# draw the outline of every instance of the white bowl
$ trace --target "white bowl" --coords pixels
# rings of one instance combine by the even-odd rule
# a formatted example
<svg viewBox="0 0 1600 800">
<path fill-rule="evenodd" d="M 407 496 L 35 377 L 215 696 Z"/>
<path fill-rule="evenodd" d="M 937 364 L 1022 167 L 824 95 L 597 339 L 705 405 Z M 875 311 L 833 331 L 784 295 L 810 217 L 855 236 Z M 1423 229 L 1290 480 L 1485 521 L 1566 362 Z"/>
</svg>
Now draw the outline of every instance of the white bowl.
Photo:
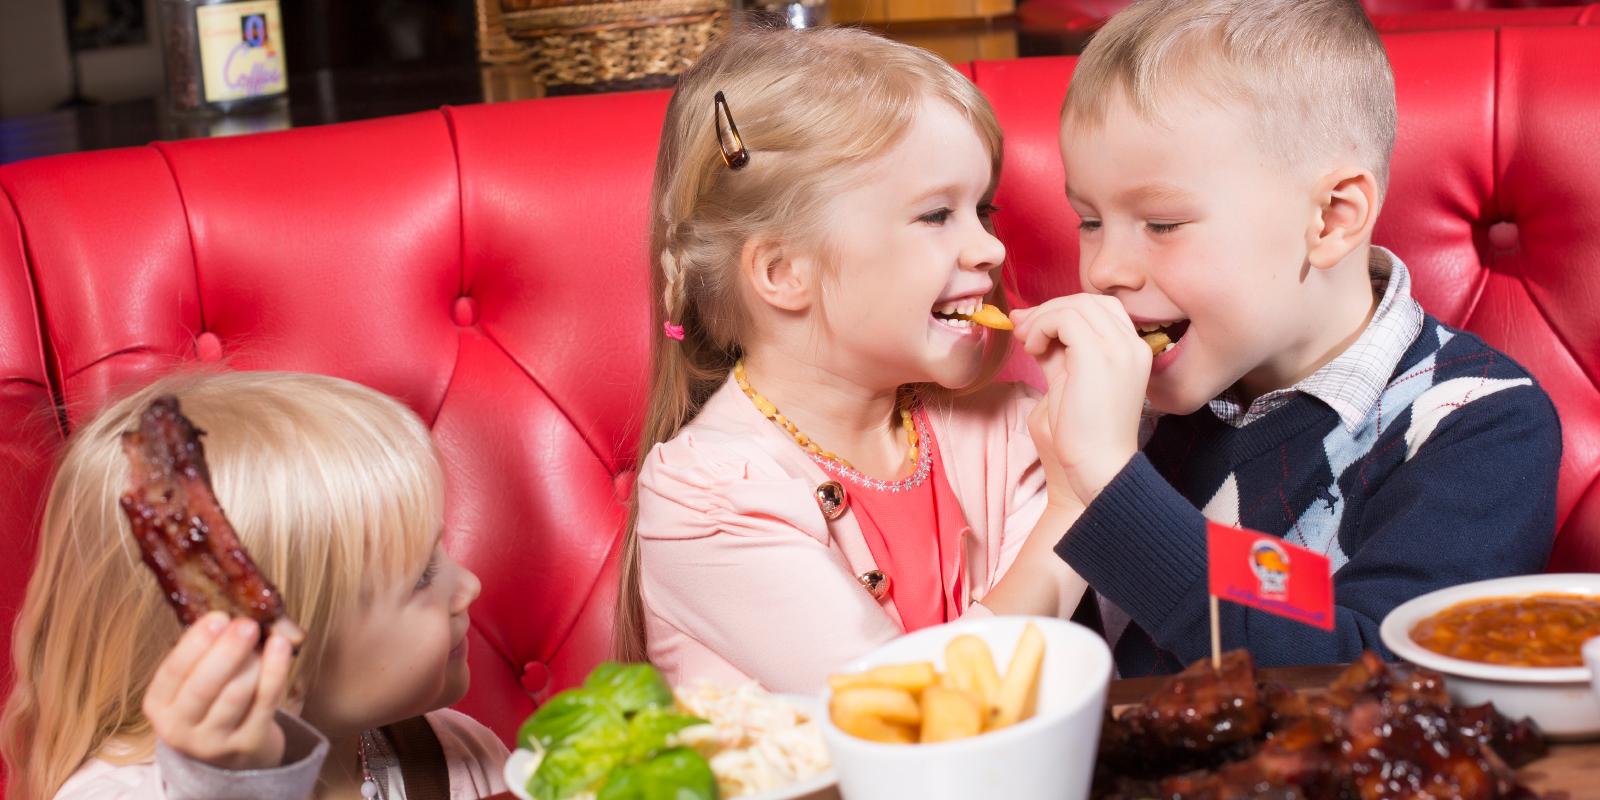
<svg viewBox="0 0 1600 800">
<path fill-rule="evenodd" d="M 834 786 L 837 781 L 836 773 L 831 769 L 814 776 L 768 792 L 742 796 L 737 800 L 802 800 Z M 534 800 L 525 787 L 537 767 L 536 753 L 519 747 L 511 753 L 503 769 L 503 777 L 510 792 L 520 800 Z M 825 715 L 817 699 L 812 696 L 789 694 L 777 694 L 773 696 L 799 708 L 811 718 L 819 719 Z"/>
<path fill-rule="evenodd" d="M 1004 798 L 1008 800 L 1081 800 L 1088 795 L 1113 660 L 1103 639 L 1083 626 L 1050 617 L 994 617 L 959 621 L 906 635 L 845 666 L 844 672 L 855 672 L 887 664 L 932 661 L 942 671 L 944 646 L 956 635 L 973 634 L 987 642 L 1003 674 L 1024 628 L 1030 621 L 1039 628 L 1046 641 L 1035 716 L 1008 728 L 971 738 L 932 744 L 896 745 L 866 741 L 839 730 L 824 713 L 823 730 L 845 799 L 855 800 Z"/>
<path fill-rule="evenodd" d="M 1574 574 L 1529 575 L 1476 582 L 1437 590 L 1398 606 L 1385 617 L 1380 630 L 1382 641 L 1394 653 L 1409 662 L 1442 673 L 1454 702 L 1469 706 L 1491 701 L 1501 713 L 1514 719 L 1531 717 L 1548 737 L 1556 739 L 1582 739 L 1600 735 L 1600 696 L 1591 684 L 1593 667 L 1513 667 L 1458 659 L 1425 649 L 1413 640 L 1410 633 L 1421 620 L 1458 603 L 1478 599 L 1552 593 L 1600 596 L 1600 574 Z"/>
</svg>

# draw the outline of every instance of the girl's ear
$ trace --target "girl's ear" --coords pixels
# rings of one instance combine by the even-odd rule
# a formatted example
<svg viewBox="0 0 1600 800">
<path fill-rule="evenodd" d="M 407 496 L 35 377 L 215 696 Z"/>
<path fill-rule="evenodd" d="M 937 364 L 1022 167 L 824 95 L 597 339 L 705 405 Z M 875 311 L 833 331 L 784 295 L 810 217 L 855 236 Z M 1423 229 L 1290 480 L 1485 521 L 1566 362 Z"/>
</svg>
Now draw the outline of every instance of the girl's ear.
<svg viewBox="0 0 1600 800">
<path fill-rule="evenodd" d="M 779 240 L 754 238 L 747 241 L 741 253 L 740 273 L 758 298 L 776 309 L 793 312 L 805 311 L 812 303 L 815 296 L 818 271 L 814 260 L 800 255 Z"/>
</svg>

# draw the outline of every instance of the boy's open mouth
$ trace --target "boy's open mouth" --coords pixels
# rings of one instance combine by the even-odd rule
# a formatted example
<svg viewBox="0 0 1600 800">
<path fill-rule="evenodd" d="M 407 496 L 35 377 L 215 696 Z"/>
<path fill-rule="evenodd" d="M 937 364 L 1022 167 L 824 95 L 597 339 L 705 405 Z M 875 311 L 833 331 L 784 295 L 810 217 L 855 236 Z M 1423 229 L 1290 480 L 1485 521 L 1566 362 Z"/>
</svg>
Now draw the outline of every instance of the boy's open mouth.
<svg viewBox="0 0 1600 800">
<path fill-rule="evenodd" d="M 1153 355 L 1158 356 L 1172 349 L 1187 331 L 1189 326 L 1189 320 L 1185 319 L 1167 323 L 1155 323 L 1138 325 L 1138 331 L 1142 339 L 1150 346 Z"/>
</svg>

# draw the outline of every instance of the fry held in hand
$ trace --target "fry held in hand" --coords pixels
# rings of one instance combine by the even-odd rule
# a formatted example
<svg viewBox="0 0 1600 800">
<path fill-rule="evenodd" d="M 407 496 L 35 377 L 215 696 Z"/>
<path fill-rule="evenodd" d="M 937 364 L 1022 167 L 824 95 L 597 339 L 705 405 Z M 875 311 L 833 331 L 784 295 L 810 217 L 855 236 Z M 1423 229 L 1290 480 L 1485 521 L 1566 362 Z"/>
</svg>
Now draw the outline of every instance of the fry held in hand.
<svg viewBox="0 0 1600 800">
<path fill-rule="evenodd" d="M 1012 330 L 1014 326 L 1006 313 L 996 306 L 986 303 L 975 312 L 969 315 L 956 315 L 962 319 L 966 319 L 984 327 L 997 330 Z"/>
<path fill-rule="evenodd" d="M 1030 623 L 1024 629 L 1004 676 L 999 675 L 990 647 L 978 636 L 963 635 L 953 638 L 945 647 L 945 671 L 942 675 L 928 662 L 881 666 L 856 674 L 830 676 L 829 682 L 833 692 L 829 708 L 831 720 L 841 730 L 868 741 L 896 744 L 935 743 L 972 737 L 1026 720 L 1035 713 L 1045 644 L 1042 632 Z"/>
<path fill-rule="evenodd" d="M 1150 348 L 1153 355 L 1158 355 L 1162 353 L 1166 347 L 1172 343 L 1172 340 L 1166 332 L 1159 331 L 1149 333 L 1141 334 L 1141 338 Z"/>
</svg>

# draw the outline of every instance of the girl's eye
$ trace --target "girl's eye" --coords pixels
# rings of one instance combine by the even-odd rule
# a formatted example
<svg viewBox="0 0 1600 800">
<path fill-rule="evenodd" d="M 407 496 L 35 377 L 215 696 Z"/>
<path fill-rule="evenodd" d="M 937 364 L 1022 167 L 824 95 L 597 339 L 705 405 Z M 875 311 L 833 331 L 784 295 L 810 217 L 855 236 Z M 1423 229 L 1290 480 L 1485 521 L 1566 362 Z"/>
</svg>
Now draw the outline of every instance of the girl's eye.
<svg viewBox="0 0 1600 800">
<path fill-rule="evenodd" d="M 419 578 L 414 588 L 418 591 L 424 590 L 431 585 L 439 570 L 439 564 L 437 556 L 429 560 L 422 574 Z"/>
<path fill-rule="evenodd" d="M 978 206 L 978 215 L 981 220 L 990 220 L 1000 209 L 992 203 L 983 203 Z"/>
<path fill-rule="evenodd" d="M 1149 231 L 1156 234 L 1165 234 L 1173 232 L 1180 227 L 1183 223 L 1167 223 L 1147 222 L 1146 226 Z"/>
<path fill-rule="evenodd" d="M 920 222 L 935 225 L 941 225 L 947 222 L 953 212 L 948 208 L 940 208 L 938 210 L 925 214 L 918 218 Z"/>
<path fill-rule="evenodd" d="M 1085 233 L 1089 232 L 1098 231 L 1102 225 L 1101 221 L 1093 219 L 1081 219 L 1078 227 L 1080 231 Z"/>
</svg>

